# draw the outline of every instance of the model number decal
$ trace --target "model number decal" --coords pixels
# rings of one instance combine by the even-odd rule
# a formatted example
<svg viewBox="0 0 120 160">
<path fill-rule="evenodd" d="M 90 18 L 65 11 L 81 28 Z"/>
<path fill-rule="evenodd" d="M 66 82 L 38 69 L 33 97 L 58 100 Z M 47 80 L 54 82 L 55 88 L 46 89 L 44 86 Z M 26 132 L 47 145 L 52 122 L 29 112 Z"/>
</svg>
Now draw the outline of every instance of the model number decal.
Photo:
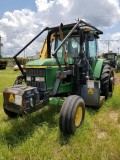
<svg viewBox="0 0 120 160">
<path fill-rule="evenodd" d="M 87 83 L 87 87 L 90 88 L 94 88 L 94 81 L 90 80 L 88 80 Z"/>
</svg>

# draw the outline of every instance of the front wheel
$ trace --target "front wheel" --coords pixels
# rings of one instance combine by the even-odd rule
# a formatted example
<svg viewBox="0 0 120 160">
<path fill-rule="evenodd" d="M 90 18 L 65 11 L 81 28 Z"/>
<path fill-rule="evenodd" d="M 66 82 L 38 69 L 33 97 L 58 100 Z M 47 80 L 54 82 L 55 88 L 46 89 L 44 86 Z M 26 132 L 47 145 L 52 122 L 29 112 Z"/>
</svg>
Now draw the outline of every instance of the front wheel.
<svg viewBox="0 0 120 160">
<path fill-rule="evenodd" d="M 67 97 L 62 106 L 60 113 L 60 117 L 59 121 L 60 131 L 65 135 L 69 135 L 75 133 L 76 129 L 81 126 L 82 123 L 84 119 L 85 113 L 85 104 L 83 100 L 80 96 L 74 95 L 70 95 L 72 96 Z"/>
</svg>

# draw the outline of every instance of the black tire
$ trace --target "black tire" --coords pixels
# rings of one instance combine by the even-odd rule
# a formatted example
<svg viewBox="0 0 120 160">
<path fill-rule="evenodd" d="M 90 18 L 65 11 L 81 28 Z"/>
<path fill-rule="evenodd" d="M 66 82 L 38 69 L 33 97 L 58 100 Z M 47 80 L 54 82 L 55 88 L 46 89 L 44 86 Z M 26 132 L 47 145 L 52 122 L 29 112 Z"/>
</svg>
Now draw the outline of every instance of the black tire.
<svg viewBox="0 0 120 160">
<path fill-rule="evenodd" d="M 69 135 L 75 133 L 76 129 L 81 126 L 82 123 L 84 119 L 85 113 L 85 106 L 84 102 L 82 98 L 76 95 L 72 95 L 68 97 L 67 97 L 62 106 L 60 113 L 60 117 L 59 121 L 60 131 L 65 135 Z"/>
<path fill-rule="evenodd" d="M 18 76 L 15 81 L 13 85 L 22 85 L 22 84 L 24 81 L 24 77 L 21 75 L 22 76 Z"/>
<path fill-rule="evenodd" d="M 4 111 L 9 118 L 17 118 L 18 116 L 18 114 L 14 112 L 10 111 L 5 108 L 4 107 Z"/>
<path fill-rule="evenodd" d="M 111 94 L 112 96 L 114 89 L 114 71 L 112 69 L 110 73 L 109 86 L 109 91 Z"/>
<path fill-rule="evenodd" d="M 112 93 L 114 88 L 114 72 L 113 71 L 109 65 L 105 65 L 103 68 L 101 76 L 101 95 L 104 96 L 105 96 L 106 100 L 109 96 L 110 91 L 112 95 Z"/>
</svg>

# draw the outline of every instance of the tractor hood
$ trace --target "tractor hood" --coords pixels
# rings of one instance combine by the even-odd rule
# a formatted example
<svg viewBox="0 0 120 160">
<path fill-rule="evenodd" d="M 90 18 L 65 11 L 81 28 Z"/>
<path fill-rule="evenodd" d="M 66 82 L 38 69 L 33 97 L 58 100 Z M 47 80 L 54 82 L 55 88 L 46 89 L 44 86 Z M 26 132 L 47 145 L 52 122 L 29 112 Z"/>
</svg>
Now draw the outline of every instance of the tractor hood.
<svg viewBox="0 0 120 160">
<path fill-rule="evenodd" d="M 57 64 L 56 60 L 53 58 L 48 58 L 46 59 L 41 59 L 27 62 L 26 65 L 27 66 L 56 66 Z M 64 60 L 63 59 L 59 59 L 62 66 L 63 64 L 64 66 Z"/>
<path fill-rule="evenodd" d="M 35 66 L 49 66 L 47 67 L 52 66 L 57 66 L 57 63 L 55 59 L 53 58 L 47 58 L 45 59 L 41 59 L 27 62 L 26 65 L 26 69 L 28 65 L 29 67 L 32 66 L 30 67 Z M 60 63 L 61 65 L 65 65 L 65 62 L 63 58 L 59 58 Z M 68 61 L 69 64 L 73 64 L 73 59 L 71 58 L 69 58 Z"/>
</svg>

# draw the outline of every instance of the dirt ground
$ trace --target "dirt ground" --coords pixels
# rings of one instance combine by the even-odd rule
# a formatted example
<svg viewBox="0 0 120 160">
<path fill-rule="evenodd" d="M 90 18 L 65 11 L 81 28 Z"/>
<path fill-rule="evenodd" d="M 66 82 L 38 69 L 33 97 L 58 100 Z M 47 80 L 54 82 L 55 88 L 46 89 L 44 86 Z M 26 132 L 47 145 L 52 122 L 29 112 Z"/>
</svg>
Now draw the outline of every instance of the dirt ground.
<svg viewBox="0 0 120 160">
<path fill-rule="evenodd" d="M 118 85 L 120 84 L 120 76 L 115 76 L 115 84 Z"/>
</svg>

